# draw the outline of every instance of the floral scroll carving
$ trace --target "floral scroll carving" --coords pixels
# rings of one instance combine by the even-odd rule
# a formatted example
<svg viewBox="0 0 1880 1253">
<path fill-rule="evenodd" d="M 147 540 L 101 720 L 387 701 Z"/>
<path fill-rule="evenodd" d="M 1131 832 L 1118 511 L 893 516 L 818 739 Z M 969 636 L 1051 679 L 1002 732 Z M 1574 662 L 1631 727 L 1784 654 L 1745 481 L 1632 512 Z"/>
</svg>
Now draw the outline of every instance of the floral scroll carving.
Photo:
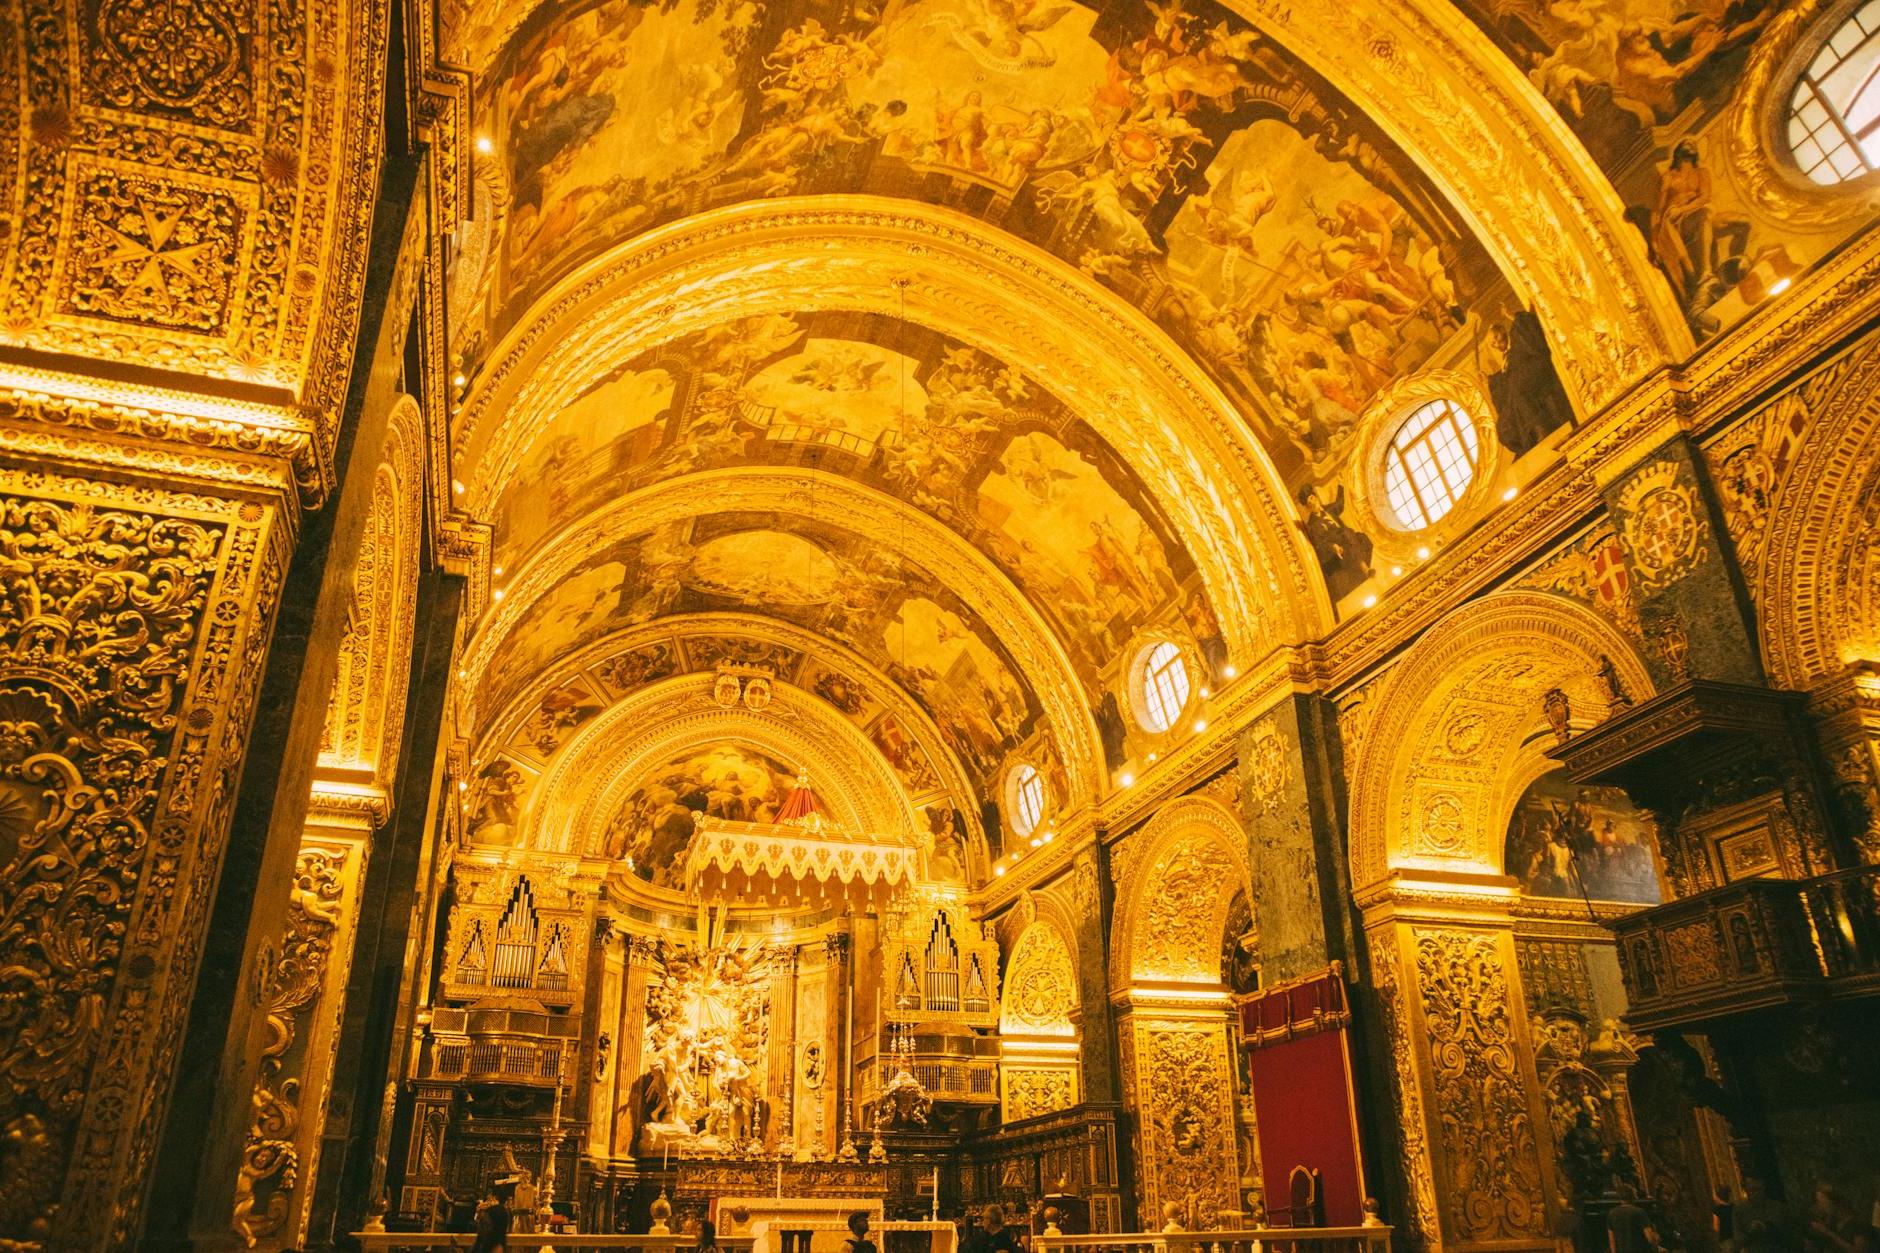
<svg viewBox="0 0 1880 1253">
<path fill-rule="evenodd" d="M 298 854 L 285 935 L 264 990 L 269 1035 L 253 1097 L 254 1115 L 237 1182 L 233 1226 L 251 1248 L 260 1237 L 280 1234 L 287 1221 L 292 1195 L 299 1182 L 300 1077 L 293 1073 L 304 1056 L 301 1027 L 311 1015 L 322 988 L 339 924 L 346 850 L 306 846 Z"/>
<path fill-rule="evenodd" d="M 251 4 L 224 0 L 196 0 L 181 4 L 162 0 L 107 0 L 91 25 L 90 76 L 92 91 L 115 108 L 171 112 L 192 121 L 228 128 L 252 122 L 255 103 L 251 43 L 257 26 Z"/>
<path fill-rule="evenodd" d="M 1381 1016 L 1390 1042 L 1394 1080 L 1390 1089 L 1397 1125 L 1401 1130 L 1404 1173 L 1410 1192 L 1409 1203 L 1405 1208 L 1404 1221 L 1412 1248 L 1423 1245 L 1436 1237 L 1440 1229 L 1421 1093 L 1410 1042 L 1410 1028 L 1400 986 L 1394 944 L 1387 935 L 1373 936 L 1372 967 Z"/>
<path fill-rule="evenodd" d="M 1516 1050 L 1513 996 L 1501 951 L 1492 935 L 1455 931 L 1419 930 L 1415 934 L 1416 971 L 1430 1044 L 1435 1104 L 1439 1111 L 1446 1179 L 1442 1194 L 1448 1236 L 1465 1241 L 1512 1239 L 1548 1234 L 1535 1131 Z"/>
<path fill-rule="evenodd" d="M 1227 1039 L 1223 1027 L 1203 1024 L 1143 1025 L 1138 1028 L 1136 1055 L 1137 1109 L 1144 1111 L 1142 1135 L 1145 1161 L 1142 1165 L 1139 1206 L 1145 1222 L 1161 1213 L 1163 1205 L 1174 1201 L 1192 1215 L 1214 1215 L 1235 1205 L 1234 1186 L 1239 1174 L 1231 1094 L 1235 1084 L 1229 1071 Z"/>
<path fill-rule="evenodd" d="M 207 520 L 27 496 L 14 479 L 0 505 L 0 1136 L 14 1145 L 0 1166 L 0 1238 L 63 1247 L 102 1247 L 100 1226 L 112 1221 L 111 1164 L 122 1151 L 143 1152 L 149 1136 L 131 1132 L 152 1117 L 150 1058 L 180 1026 L 184 962 L 160 954 L 190 950 L 203 907 L 187 878 L 205 844 L 217 849 L 231 784 L 211 739 L 222 701 L 245 714 L 245 666 L 231 682 L 246 609 L 233 597 L 210 604 L 217 577 L 244 589 L 256 567 L 259 530 Z M 199 793 L 211 798 L 207 827 L 191 822 Z"/>
</svg>

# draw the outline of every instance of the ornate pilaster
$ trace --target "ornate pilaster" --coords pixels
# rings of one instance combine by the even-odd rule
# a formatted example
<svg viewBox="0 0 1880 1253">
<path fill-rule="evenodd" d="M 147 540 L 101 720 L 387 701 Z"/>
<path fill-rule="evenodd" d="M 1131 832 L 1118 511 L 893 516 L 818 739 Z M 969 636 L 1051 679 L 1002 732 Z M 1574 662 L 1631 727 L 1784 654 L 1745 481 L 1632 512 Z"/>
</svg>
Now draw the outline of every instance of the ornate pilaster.
<svg viewBox="0 0 1880 1253">
<path fill-rule="evenodd" d="M 1235 1089 L 1227 995 L 1224 990 L 1182 989 L 1174 995 L 1136 988 L 1123 998 L 1117 1017 L 1125 1106 L 1135 1111 L 1134 1164 L 1138 1229 L 1157 1230 L 1172 1220 L 1188 1230 L 1211 1224 L 1221 1212 L 1238 1209 L 1237 1184 L 1240 1174 L 1233 1093 Z"/>
<path fill-rule="evenodd" d="M 1392 1096 L 1402 1130 L 1400 1161 L 1410 1202 L 1400 1220 L 1412 1247 L 1435 1249 L 1552 1249 L 1554 1177 L 1541 1130 L 1544 1115 L 1517 968 L 1512 924 L 1504 909 L 1509 891 L 1484 884 L 1484 894 L 1432 884 L 1412 895 L 1398 882 L 1393 894 L 1372 905 L 1366 915 L 1372 970 L 1396 1074 Z"/>
<path fill-rule="evenodd" d="M 373 822 L 372 815 L 345 803 L 321 805 L 318 799 L 297 859 L 280 950 L 269 973 L 263 1002 L 270 1031 L 253 1097 L 254 1113 L 236 1180 L 233 1228 L 251 1247 L 263 1240 L 300 1244 L 304 1234 L 311 1181 L 317 1169 L 319 1139 L 335 1048 L 340 995 L 348 974 L 352 942 L 357 923 L 358 892 Z"/>
<path fill-rule="evenodd" d="M 0 1135 L 15 1146 L 0 1197 L 0 1237 L 52 1247 L 104 1249 L 130 1242 L 196 975 L 208 907 L 227 843 L 231 809 L 282 583 L 291 525 L 279 499 L 185 482 L 104 481 L 0 460 L 0 710 L 0 916 L 13 920 L 0 934 L 0 1058 Z M 261 1000 L 272 986 L 272 960 L 249 971 L 248 995 Z"/>
<path fill-rule="evenodd" d="M 618 947 L 608 949 L 606 978 L 613 979 L 616 964 L 624 970 L 623 983 L 616 1016 L 602 1019 L 604 1027 L 614 1033 L 611 1068 L 614 1076 L 610 1110 L 603 1124 L 611 1128 L 609 1150 L 611 1156 L 624 1156 L 633 1153 L 632 1139 L 638 1114 L 633 1107 L 633 1086 L 644 1068 L 645 1027 L 649 978 L 657 960 L 657 942 L 644 936 L 626 935 Z"/>
<path fill-rule="evenodd" d="M 1258 952 L 1248 956 L 1259 964 L 1266 982 L 1281 982 L 1323 969 L 1333 960 L 1346 960 L 1351 939 L 1346 901 L 1350 898 L 1346 870 L 1349 863 L 1335 819 L 1339 743 L 1325 703 L 1309 696 L 1291 696 L 1253 722 L 1240 736 L 1238 809 L 1246 829 L 1253 898 L 1253 916 L 1258 926 Z"/>
</svg>

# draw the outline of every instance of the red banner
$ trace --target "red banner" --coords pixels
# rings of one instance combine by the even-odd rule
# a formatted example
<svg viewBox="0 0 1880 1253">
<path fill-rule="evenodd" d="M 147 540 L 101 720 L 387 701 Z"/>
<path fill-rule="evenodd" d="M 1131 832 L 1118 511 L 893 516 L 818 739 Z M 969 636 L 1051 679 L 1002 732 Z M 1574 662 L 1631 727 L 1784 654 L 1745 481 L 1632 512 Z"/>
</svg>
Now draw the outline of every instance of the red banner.
<svg viewBox="0 0 1880 1253">
<path fill-rule="evenodd" d="M 1258 1126 L 1258 1140 L 1269 1221 L 1302 1225 L 1315 1221 L 1305 1213 L 1288 1214 L 1295 1197 L 1291 1182 L 1296 1168 L 1316 1173 L 1322 1222 L 1332 1226 L 1356 1226 L 1362 1221 L 1364 1190 L 1348 1046 L 1349 1015 L 1340 965 L 1335 964 L 1328 970 L 1253 994 L 1240 1002 L 1241 1047 L 1245 1049 Z"/>
</svg>

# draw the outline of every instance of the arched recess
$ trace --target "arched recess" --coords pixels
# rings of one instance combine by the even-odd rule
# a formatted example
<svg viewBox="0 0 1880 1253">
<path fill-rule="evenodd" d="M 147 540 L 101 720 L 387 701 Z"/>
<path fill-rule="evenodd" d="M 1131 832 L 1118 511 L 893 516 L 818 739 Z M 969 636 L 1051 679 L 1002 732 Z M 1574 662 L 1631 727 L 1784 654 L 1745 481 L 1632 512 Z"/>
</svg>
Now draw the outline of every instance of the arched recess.
<svg viewBox="0 0 1880 1253">
<path fill-rule="evenodd" d="M 1187 985 L 1217 989 L 1222 986 L 1221 941 L 1235 890 L 1251 888 L 1244 833 L 1235 814 L 1217 801 L 1190 795 L 1167 803 L 1144 828 L 1128 837 L 1127 870 L 1118 891 L 1119 907 L 1113 926 L 1111 976 L 1116 986 Z"/>
<path fill-rule="evenodd" d="M 1231 8 L 1335 85 L 1379 124 L 1445 193 L 1518 290 L 1529 296 L 1546 329 L 1564 380 L 1583 414 L 1596 414 L 1647 372 L 1690 355 L 1694 342 L 1668 285 L 1650 263 L 1640 234 L 1626 224 L 1620 197 L 1576 138 L 1519 69 L 1448 0 L 1356 4 L 1343 0 L 1223 0 Z"/>
<path fill-rule="evenodd" d="M 743 613 L 678 615 L 609 635 L 561 659 L 540 674 L 500 711 L 489 711 L 487 725 L 474 738 L 473 759 L 485 762 L 500 754 L 543 765 L 565 746 L 570 736 L 615 701 L 683 671 L 713 673 L 695 651 L 704 642 L 716 653 L 723 642 L 780 647 L 815 661 L 821 674 L 835 673 L 856 684 L 883 713 L 869 717 L 894 720 L 936 776 L 931 785 L 908 789 L 917 801 L 938 790 L 962 815 L 970 840 L 983 844 L 984 834 L 969 776 L 927 713 L 888 677 L 846 646 L 793 624 Z M 775 677 L 799 690 L 806 686 L 802 675 Z M 675 643 L 688 650 L 685 666 L 671 648 Z"/>
<path fill-rule="evenodd" d="M 1819 407 L 1799 454 L 1769 507 L 1769 529 L 1756 588 L 1765 663 L 1775 687 L 1809 691 L 1854 664 L 1880 664 L 1880 494 L 1880 346 L 1867 344 L 1832 388 L 1813 402 Z"/>
<path fill-rule="evenodd" d="M 1642 700 L 1653 691 L 1649 674 L 1630 641 L 1590 610 L 1552 594 L 1510 590 L 1480 599 L 1441 619 L 1400 661 L 1377 697 L 1380 713 L 1366 733 L 1352 777 L 1349 825 L 1354 886 L 1361 893 L 1402 867 L 1498 874 L 1505 819 L 1552 733 L 1543 708 L 1544 695 L 1555 688 L 1567 694 L 1573 727 L 1583 729 L 1608 717 L 1613 703 L 1598 672 L 1609 658 L 1629 699 Z"/>
<path fill-rule="evenodd" d="M 1134 1133 L 1138 1223 L 1159 1226 L 1166 1203 L 1190 1210 L 1183 1222 L 1239 1209 L 1239 1182 L 1255 1165 L 1243 1159 L 1237 1131 L 1237 1073 L 1232 1056 L 1231 1004 L 1222 969 L 1223 939 L 1235 893 L 1251 891 L 1244 833 L 1231 810 L 1209 798 L 1189 795 L 1167 803 L 1143 828 L 1126 839 L 1112 951 L 1113 987 L 1125 1104 L 1143 1112 Z"/>
<path fill-rule="evenodd" d="M 1007 957 L 1001 1004 L 1000 1035 L 1002 1060 L 1000 1082 L 1003 1121 L 1008 1122 L 1049 1114 L 1078 1104 L 1083 1097 L 1076 1018 L 1079 1002 L 1074 946 L 1056 919 L 1039 918 L 1020 932 Z"/>
<path fill-rule="evenodd" d="M 984 223 L 948 209 L 876 197 L 797 197 L 729 206 L 652 230 L 582 268 L 545 296 L 492 353 L 459 420 L 457 477 L 465 483 L 464 503 L 475 514 L 487 511 L 507 473 L 551 416 L 608 368 L 667 341 L 738 318 L 819 308 L 864 312 L 916 322 L 1041 379 L 1125 459 L 1162 510 L 1200 572 L 1234 663 L 1242 669 L 1274 644 L 1307 637 L 1330 620 L 1330 604 L 1272 463 L 1219 387 L 1144 314 L 1059 259 Z"/>
<path fill-rule="evenodd" d="M 731 469 L 673 479 L 625 496 L 543 546 L 540 557 L 513 578 L 504 599 L 480 625 L 460 664 L 467 674 L 466 716 L 473 722 L 479 717 L 477 691 L 498 643 L 528 618 L 532 606 L 554 588 L 563 576 L 613 544 L 657 527 L 700 516 L 702 502 L 710 502 L 710 512 L 769 511 L 833 525 L 881 544 L 921 565 L 985 621 L 1012 655 L 1021 678 L 1042 707 L 1066 770 L 1070 807 L 1086 804 L 1101 788 L 1103 758 L 1095 722 L 1074 666 L 1035 608 L 987 558 L 952 531 L 896 499 L 841 477 L 809 470 Z"/>
<path fill-rule="evenodd" d="M 891 767 L 853 724 L 817 700 L 783 686 L 765 709 L 723 708 L 712 697 L 713 677 L 703 674 L 684 676 L 644 689 L 586 725 L 544 773 L 521 810 L 519 847 L 583 857 L 604 857 L 607 827 L 640 769 L 655 767 L 669 756 L 690 747 L 718 742 L 747 744 L 808 771 L 834 822 L 874 834 L 912 836 L 918 819 Z"/>
<path fill-rule="evenodd" d="M 423 416 L 415 399 L 403 395 L 391 412 L 384 456 L 375 474 L 371 506 L 355 569 L 353 595 L 339 649 L 338 670 L 324 728 L 319 763 L 322 778 L 369 786 L 382 801 L 394 786 L 412 650 L 423 509 Z"/>
</svg>

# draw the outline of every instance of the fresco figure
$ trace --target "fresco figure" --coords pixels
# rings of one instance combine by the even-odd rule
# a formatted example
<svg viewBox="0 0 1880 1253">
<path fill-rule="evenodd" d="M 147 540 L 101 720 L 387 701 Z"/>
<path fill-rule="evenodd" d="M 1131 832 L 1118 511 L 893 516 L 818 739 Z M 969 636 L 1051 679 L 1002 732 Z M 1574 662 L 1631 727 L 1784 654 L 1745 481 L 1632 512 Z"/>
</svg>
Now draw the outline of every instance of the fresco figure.
<svg viewBox="0 0 1880 1253">
<path fill-rule="evenodd" d="M 1335 604 L 1373 575 L 1370 559 L 1373 545 L 1371 539 L 1344 521 L 1345 493 L 1342 484 L 1330 503 L 1325 502 L 1315 489 L 1309 487 L 1300 493 L 1299 499 L 1304 516 L 1297 523 L 1313 550 L 1327 583 L 1328 593 Z"/>
</svg>

